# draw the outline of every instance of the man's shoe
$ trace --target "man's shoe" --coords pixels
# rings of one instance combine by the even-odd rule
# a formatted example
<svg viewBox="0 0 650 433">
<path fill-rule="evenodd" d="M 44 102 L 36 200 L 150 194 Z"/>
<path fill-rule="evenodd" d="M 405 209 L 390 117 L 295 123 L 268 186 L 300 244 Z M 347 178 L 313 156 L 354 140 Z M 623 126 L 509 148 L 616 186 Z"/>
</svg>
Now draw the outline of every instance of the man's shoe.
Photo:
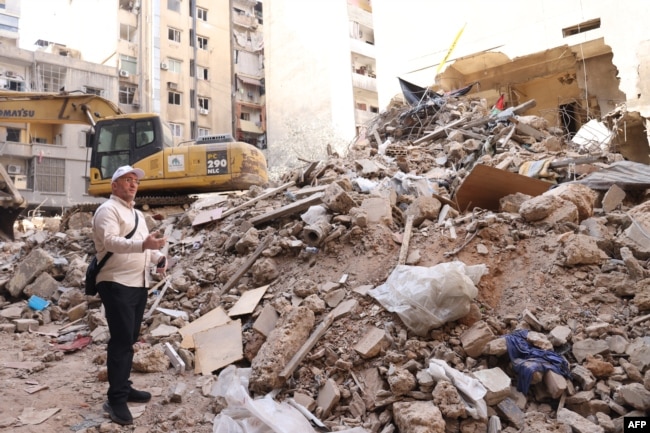
<svg viewBox="0 0 650 433">
<path fill-rule="evenodd" d="M 128 395 L 127 401 L 130 402 L 141 403 L 145 403 L 151 400 L 151 393 L 144 391 L 142 391 L 131 388 Z"/>
<path fill-rule="evenodd" d="M 122 425 L 129 425 L 133 424 L 133 418 L 128 407 L 126 403 L 121 403 L 111 404 L 107 400 L 103 405 L 103 409 L 108 413 L 111 420 L 116 423 Z"/>
</svg>

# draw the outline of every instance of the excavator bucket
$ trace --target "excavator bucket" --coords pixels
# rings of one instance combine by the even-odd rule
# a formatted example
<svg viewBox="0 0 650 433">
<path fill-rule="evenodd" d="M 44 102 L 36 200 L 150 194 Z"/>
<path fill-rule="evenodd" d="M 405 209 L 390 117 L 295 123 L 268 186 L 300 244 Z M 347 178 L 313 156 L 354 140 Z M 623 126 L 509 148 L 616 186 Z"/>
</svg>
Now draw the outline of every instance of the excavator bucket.
<svg viewBox="0 0 650 433">
<path fill-rule="evenodd" d="M 0 239 L 14 241 L 14 224 L 17 219 L 24 209 L 25 208 L 0 208 Z"/>
<path fill-rule="evenodd" d="M 0 166 L 0 239 L 9 240 L 14 241 L 14 223 L 20 215 L 27 207 L 27 203 L 15 187 L 10 177 L 1 163 Z"/>
</svg>

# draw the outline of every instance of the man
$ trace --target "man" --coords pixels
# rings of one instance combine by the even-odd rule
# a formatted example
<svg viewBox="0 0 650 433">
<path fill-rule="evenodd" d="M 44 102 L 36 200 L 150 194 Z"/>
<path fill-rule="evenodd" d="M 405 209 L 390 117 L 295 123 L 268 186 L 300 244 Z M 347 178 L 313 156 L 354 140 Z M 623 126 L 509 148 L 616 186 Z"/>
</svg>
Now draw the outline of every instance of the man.
<svg viewBox="0 0 650 433">
<path fill-rule="evenodd" d="M 103 407 L 114 422 L 122 425 L 133 424 L 133 418 L 126 402 L 147 402 L 152 398 L 150 393 L 132 388 L 130 378 L 133 356 L 133 346 L 138 338 L 147 300 L 150 264 L 157 263 L 157 272 L 164 275 L 166 268 L 166 258 L 160 250 L 166 243 L 166 238 L 157 233 L 150 234 L 144 216 L 134 208 L 134 201 L 140 180 L 145 175 L 143 170 L 129 166 L 122 166 L 117 169 L 112 177 L 112 196 L 96 210 L 93 219 L 93 235 L 98 261 L 108 252 L 113 253 L 97 275 L 97 289 L 104 307 L 110 334 L 110 339 L 107 346 L 108 400 Z M 135 226 L 135 232 L 128 236 Z"/>
</svg>

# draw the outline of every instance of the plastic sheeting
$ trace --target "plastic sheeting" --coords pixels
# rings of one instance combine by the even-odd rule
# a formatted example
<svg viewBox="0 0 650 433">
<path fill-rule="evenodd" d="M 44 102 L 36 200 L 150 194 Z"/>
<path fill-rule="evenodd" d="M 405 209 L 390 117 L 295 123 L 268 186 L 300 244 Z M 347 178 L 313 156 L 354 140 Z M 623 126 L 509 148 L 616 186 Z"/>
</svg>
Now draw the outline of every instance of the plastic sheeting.
<svg viewBox="0 0 650 433">
<path fill-rule="evenodd" d="M 308 420 L 294 407 L 288 403 L 275 401 L 270 394 L 254 400 L 248 393 L 248 387 L 251 368 L 240 368 L 230 365 L 220 372 L 214 393 L 215 397 L 225 399 L 227 406 L 213 419 L 213 433 L 317 433 Z M 370 433 L 365 429 L 358 427 L 339 431 L 343 433 Z"/>
<path fill-rule="evenodd" d="M 483 264 L 468 266 L 458 260 L 429 267 L 400 265 L 395 268 L 385 283 L 367 292 L 389 311 L 397 313 L 407 327 L 417 335 L 426 335 L 430 329 L 442 326 L 446 322 L 458 319 L 469 313 L 471 302 L 478 294 L 478 290 L 475 285 L 487 271 L 487 267 Z"/>
</svg>

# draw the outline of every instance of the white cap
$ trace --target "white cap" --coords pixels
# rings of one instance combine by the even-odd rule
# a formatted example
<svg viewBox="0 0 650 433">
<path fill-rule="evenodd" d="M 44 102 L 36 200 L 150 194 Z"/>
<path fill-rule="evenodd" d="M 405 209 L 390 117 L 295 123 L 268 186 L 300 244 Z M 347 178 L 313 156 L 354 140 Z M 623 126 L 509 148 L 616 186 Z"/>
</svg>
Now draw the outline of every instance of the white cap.
<svg viewBox="0 0 650 433">
<path fill-rule="evenodd" d="M 119 178 L 129 173 L 133 173 L 137 176 L 138 180 L 143 178 L 145 174 L 143 170 L 138 168 L 134 168 L 129 165 L 125 165 L 127 166 L 122 166 L 117 169 L 114 173 L 112 177 L 112 182 L 114 182 Z"/>
</svg>

